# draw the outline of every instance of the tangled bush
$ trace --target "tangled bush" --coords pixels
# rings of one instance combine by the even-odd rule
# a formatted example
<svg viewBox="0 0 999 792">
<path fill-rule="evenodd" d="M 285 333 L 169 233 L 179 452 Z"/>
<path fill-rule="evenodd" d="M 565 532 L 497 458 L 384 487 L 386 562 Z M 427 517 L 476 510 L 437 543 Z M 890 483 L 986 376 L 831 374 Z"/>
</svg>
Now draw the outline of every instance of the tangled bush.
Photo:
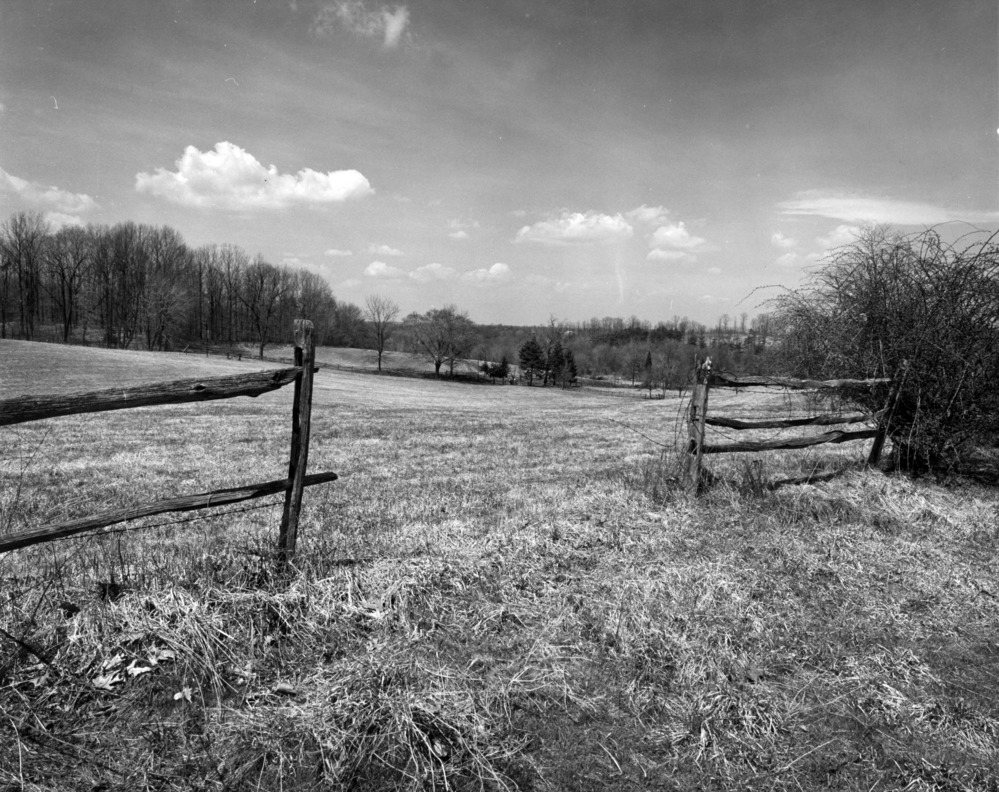
<svg viewBox="0 0 999 792">
<path fill-rule="evenodd" d="M 900 385 L 896 396 L 887 385 L 847 396 L 856 405 L 875 412 L 891 401 L 893 409 L 888 429 L 894 464 L 905 469 L 952 470 L 970 448 L 994 440 L 999 432 L 999 266 L 999 249 L 993 237 L 978 231 L 947 245 L 933 229 L 906 237 L 886 227 L 868 227 L 852 243 L 836 250 L 820 264 L 803 287 L 775 300 L 779 362 L 793 375 L 823 378 L 895 378 Z"/>
</svg>

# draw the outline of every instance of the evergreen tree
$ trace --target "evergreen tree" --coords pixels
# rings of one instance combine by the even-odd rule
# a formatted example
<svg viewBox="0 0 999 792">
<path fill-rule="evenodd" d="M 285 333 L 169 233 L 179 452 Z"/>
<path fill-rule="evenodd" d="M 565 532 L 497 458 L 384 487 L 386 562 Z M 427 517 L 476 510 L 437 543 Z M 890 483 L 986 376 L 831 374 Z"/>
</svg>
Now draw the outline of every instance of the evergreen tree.
<svg viewBox="0 0 999 792">
<path fill-rule="evenodd" d="M 542 349 L 536 338 L 532 337 L 522 345 L 519 351 L 519 363 L 522 374 L 527 376 L 529 385 L 533 384 L 533 379 L 535 374 L 543 372 L 545 368 L 544 354 Z"/>
</svg>

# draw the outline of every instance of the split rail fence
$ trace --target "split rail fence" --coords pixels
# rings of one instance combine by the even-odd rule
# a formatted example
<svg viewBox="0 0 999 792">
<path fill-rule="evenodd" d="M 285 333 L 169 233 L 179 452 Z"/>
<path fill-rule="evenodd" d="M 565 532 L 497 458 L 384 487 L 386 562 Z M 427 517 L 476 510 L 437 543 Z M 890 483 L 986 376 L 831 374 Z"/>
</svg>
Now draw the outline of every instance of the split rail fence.
<svg viewBox="0 0 999 792">
<path fill-rule="evenodd" d="M 779 377 L 735 376 L 712 372 L 710 357 L 696 368 L 695 387 L 692 394 L 689 413 L 686 479 L 688 490 L 696 494 L 703 490 L 706 478 L 703 457 L 712 454 L 806 448 L 811 446 L 874 439 L 867 461 L 869 467 L 879 463 L 898 390 L 893 387 L 883 409 L 871 414 L 824 414 L 810 417 L 752 421 L 708 415 L 708 396 L 711 388 L 771 387 L 792 390 L 811 390 L 828 391 L 869 389 L 881 385 L 892 386 L 893 380 L 886 378 L 865 379 L 805 380 Z M 735 430 L 783 429 L 804 426 L 838 426 L 873 422 L 873 427 L 856 430 L 835 429 L 815 435 L 781 439 L 713 444 L 707 442 L 707 426 L 715 426 Z"/>
<path fill-rule="evenodd" d="M 291 441 L 288 478 L 162 500 L 149 504 L 41 527 L 0 537 L 0 553 L 101 529 L 117 523 L 169 512 L 189 511 L 226 505 L 285 492 L 285 498 L 277 545 L 278 562 L 285 566 L 295 553 L 304 487 L 336 481 L 337 474 L 329 472 L 307 475 L 315 353 L 312 321 L 295 320 L 294 367 L 210 378 L 187 379 L 128 388 L 115 388 L 80 394 L 52 396 L 21 397 L 0 401 L 0 427 L 61 416 L 152 406 L 198 402 L 259 395 L 294 383 Z"/>
</svg>

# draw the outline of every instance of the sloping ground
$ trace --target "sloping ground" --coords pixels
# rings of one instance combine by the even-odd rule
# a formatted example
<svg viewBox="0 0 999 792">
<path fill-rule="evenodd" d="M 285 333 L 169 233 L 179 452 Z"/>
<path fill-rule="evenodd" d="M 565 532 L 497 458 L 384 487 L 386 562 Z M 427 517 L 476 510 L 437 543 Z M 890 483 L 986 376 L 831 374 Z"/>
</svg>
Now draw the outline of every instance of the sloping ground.
<svg viewBox="0 0 999 792">
<path fill-rule="evenodd" d="M 323 370 L 317 377 L 312 468 L 340 472 L 337 484 L 307 492 L 298 567 L 289 579 L 276 578 L 269 556 L 276 532 L 274 508 L 209 517 L 0 557 L 0 627 L 0 661 L 0 786 L 39 790 L 213 789 L 856 790 L 996 790 L 999 761 L 999 501 L 994 491 L 966 483 L 950 487 L 851 469 L 834 482 L 769 491 L 760 483 L 794 470 L 849 462 L 819 453 L 711 460 L 719 482 L 698 502 L 676 491 L 667 454 L 634 430 L 670 445 L 680 403 L 606 397 L 603 392 L 474 386 Z M 0 430 L 0 515 L 9 529 L 51 514 L 71 517 L 98 502 L 112 507 L 142 499 L 149 491 L 200 490 L 279 472 L 286 458 L 288 397 L 280 393 L 231 402 L 122 413 L 112 428 L 98 416 Z"/>
<path fill-rule="evenodd" d="M 135 385 L 205 376 L 220 376 L 277 367 L 276 363 L 245 358 L 241 361 L 224 357 L 175 352 L 151 352 L 39 343 L 14 340 L 0 340 L 0 398 L 11 398 L 18 395 L 37 395 L 88 391 L 114 387 L 122 382 Z"/>
<path fill-rule="evenodd" d="M 322 346 L 316 348 L 316 360 L 318 365 L 340 370 L 372 373 L 377 372 L 377 352 L 369 349 L 362 349 Z M 386 351 L 382 359 L 382 369 L 384 373 L 426 376 L 434 373 L 433 365 L 426 356 L 406 352 Z M 265 355 L 268 359 L 290 360 L 293 356 L 293 346 L 272 346 L 267 348 Z M 464 375 L 478 373 L 478 361 L 457 361 L 454 373 Z M 448 372 L 448 366 L 444 365 L 441 372 L 445 377 Z"/>
</svg>

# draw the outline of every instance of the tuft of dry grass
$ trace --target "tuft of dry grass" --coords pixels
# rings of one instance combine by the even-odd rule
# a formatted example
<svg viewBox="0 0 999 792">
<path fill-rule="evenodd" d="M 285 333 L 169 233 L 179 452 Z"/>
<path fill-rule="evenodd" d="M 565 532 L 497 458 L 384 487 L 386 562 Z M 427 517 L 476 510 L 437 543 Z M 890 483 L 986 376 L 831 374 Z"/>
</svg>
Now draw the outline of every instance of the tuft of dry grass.
<svg viewBox="0 0 999 792">
<path fill-rule="evenodd" d="M 473 386 L 322 370 L 317 377 L 311 467 L 341 474 L 335 485 L 307 490 L 300 549 L 291 578 L 274 577 L 272 560 L 279 506 L 213 515 L 28 549 L 0 558 L 0 782 L 16 789 L 710 789 L 995 790 L 999 752 L 999 591 L 996 587 L 999 501 L 992 490 L 969 484 L 942 485 L 860 470 L 860 448 L 710 459 L 716 482 L 697 502 L 678 489 L 678 403 L 589 391 Z M 286 462 L 290 395 L 278 392 L 255 399 L 63 419 L 0 431 L 1 525 L 7 530 L 163 496 L 281 475 Z M 775 488 L 773 481 L 811 471 L 839 473 L 835 479 Z M 736 394 L 731 411 L 756 409 Z"/>
</svg>

